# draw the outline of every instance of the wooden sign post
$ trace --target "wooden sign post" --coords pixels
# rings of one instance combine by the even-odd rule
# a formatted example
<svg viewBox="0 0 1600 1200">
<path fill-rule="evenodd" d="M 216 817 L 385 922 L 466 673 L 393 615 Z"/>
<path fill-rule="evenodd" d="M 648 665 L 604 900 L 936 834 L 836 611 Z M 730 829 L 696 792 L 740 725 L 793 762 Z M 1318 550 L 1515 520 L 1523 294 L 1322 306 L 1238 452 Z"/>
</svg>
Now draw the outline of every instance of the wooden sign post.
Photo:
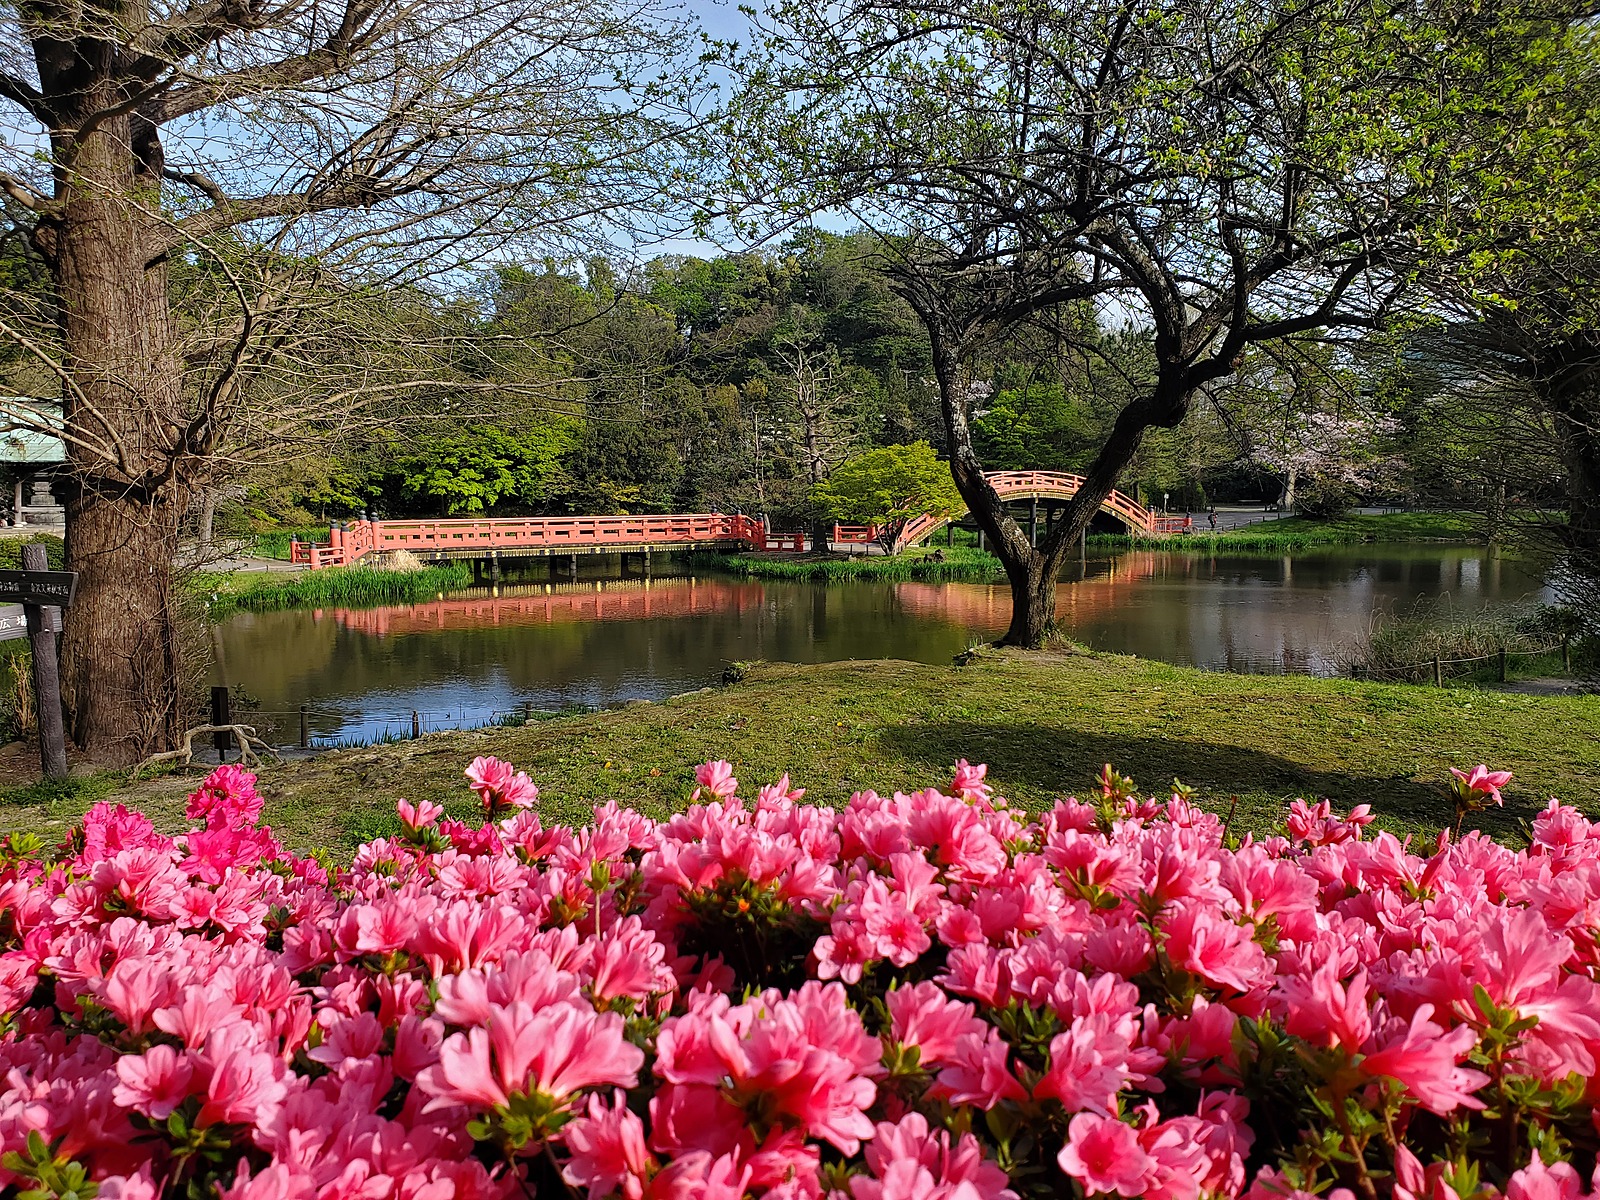
<svg viewBox="0 0 1600 1200">
<path fill-rule="evenodd" d="M 22 547 L 23 571 L 0 571 L 0 602 L 19 602 L 0 607 L 0 641 L 29 636 L 32 646 L 32 664 L 42 768 L 46 778 L 63 779 L 68 774 L 56 646 L 61 609 L 71 604 L 77 577 L 75 573 L 49 571 L 46 547 L 33 542 Z"/>
</svg>

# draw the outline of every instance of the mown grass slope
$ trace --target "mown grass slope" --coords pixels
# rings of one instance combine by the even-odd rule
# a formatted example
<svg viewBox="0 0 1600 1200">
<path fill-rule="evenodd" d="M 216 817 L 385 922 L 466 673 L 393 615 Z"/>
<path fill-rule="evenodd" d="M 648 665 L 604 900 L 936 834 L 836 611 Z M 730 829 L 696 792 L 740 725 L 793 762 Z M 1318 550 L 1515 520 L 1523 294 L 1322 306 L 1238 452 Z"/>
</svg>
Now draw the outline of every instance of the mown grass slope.
<svg viewBox="0 0 1600 1200">
<path fill-rule="evenodd" d="M 1504 811 L 1487 813 L 1481 826 L 1508 838 L 1552 796 L 1600 811 L 1600 697 L 1553 698 L 1304 678 L 1215 674 L 1119 656 L 1066 653 L 1029 655 L 989 652 L 964 667 L 885 662 L 754 666 L 734 685 L 673 700 L 472 733 L 440 733 L 411 742 L 338 752 L 269 768 L 262 776 L 268 819 L 292 845 L 343 847 L 393 828 L 393 798 L 442 800 L 461 815 L 472 808 L 460 771 L 475 754 L 496 754 L 526 769 L 541 787 L 546 820 L 582 821 L 592 804 L 612 798 L 660 816 L 682 805 L 691 788 L 694 764 L 726 756 L 748 786 L 789 774 L 816 801 L 841 804 L 854 789 L 907 789 L 945 782 L 957 757 L 990 763 L 992 781 L 1013 801 L 1039 808 L 1068 793 L 1086 793 L 1105 761 L 1158 794 L 1176 777 L 1199 789 L 1207 806 L 1226 812 L 1237 794 L 1236 827 L 1264 833 L 1278 827 L 1289 798 L 1327 796 L 1341 807 L 1370 802 L 1384 827 L 1429 836 L 1454 819 L 1443 786 L 1448 767 L 1482 763 L 1516 772 Z M 38 792 L 15 793 L 0 808 L 0 826 L 60 836 L 102 784 L 43 799 Z M 111 795 L 176 825 L 192 776 L 117 786 Z"/>
</svg>

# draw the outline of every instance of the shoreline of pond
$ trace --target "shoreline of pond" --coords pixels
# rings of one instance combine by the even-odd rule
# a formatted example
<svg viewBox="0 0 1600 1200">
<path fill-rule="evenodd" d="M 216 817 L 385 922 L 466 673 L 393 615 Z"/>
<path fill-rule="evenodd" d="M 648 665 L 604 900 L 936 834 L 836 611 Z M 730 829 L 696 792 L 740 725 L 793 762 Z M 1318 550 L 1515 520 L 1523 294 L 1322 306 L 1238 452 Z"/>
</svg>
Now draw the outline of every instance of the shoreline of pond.
<svg viewBox="0 0 1600 1200">
<path fill-rule="evenodd" d="M 1087 549 L 1100 556 L 1127 550 L 1150 550 L 1198 556 L 1276 556 L 1359 545 L 1394 548 L 1423 545 L 1482 545 L 1470 514 L 1446 512 L 1353 516 L 1318 522 L 1295 516 L 1221 532 L 1175 535 L 1162 538 L 1099 534 L 1087 539 Z M 471 564 L 459 561 L 407 570 L 386 569 L 362 564 L 280 574 L 238 572 L 197 574 L 190 586 L 214 622 L 243 610 L 261 612 L 343 605 L 368 607 L 413 603 L 473 587 Z M 711 572 L 735 578 L 796 582 L 843 583 L 855 582 L 1002 583 L 1007 576 L 995 555 L 977 548 L 969 543 L 947 547 L 921 545 L 898 555 L 798 555 L 692 551 L 680 557 L 690 572 Z"/>
</svg>

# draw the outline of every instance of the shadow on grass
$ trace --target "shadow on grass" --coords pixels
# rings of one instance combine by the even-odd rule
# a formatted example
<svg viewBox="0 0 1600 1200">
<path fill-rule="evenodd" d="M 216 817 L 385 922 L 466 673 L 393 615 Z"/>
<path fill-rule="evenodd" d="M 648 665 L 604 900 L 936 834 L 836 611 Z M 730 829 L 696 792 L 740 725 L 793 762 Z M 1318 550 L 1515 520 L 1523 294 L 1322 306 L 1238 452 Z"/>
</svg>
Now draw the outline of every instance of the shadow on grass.
<svg viewBox="0 0 1600 1200">
<path fill-rule="evenodd" d="M 1281 825 L 1289 799 L 1329 799 L 1336 810 L 1370 803 L 1380 824 L 1396 831 L 1435 831 L 1454 822 L 1454 809 L 1442 786 L 1419 782 L 1408 776 L 1378 776 L 1318 770 L 1248 747 L 1157 738 L 1101 735 L 1068 727 L 974 722 L 950 722 L 886 729 L 877 736 L 886 751 L 941 772 L 959 757 L 989 764 L 991 778 L 1010 799 L 1038 803 L 1069 794 L 1090 795 L 1102 765 L 1110 762 L 1119 773 L 1132 776 L 1144 793 L 1162 795 L 1174 778 L 1199 791 L 1208 808 L 1225 809 L 1231 795 L 1241 796 L 1238 824 L 1262 835 Z M 1467 823 L 1498 837 L 1516 837 L 1519 819 L 1529 819 L 1544 805 L 1508 799 L 1508 810 L 1479 813 Z"/>
</svg>

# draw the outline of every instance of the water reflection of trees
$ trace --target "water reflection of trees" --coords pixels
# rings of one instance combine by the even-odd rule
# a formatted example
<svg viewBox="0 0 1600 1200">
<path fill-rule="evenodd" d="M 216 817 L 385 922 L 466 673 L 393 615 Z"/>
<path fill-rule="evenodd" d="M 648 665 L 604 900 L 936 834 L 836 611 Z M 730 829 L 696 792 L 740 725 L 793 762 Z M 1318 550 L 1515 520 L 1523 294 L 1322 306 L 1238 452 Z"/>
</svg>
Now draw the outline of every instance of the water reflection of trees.
<svg viewBox="0 0 1600 1200">
<path fill-rule="evenodd" d="M 544 707 L 666 695 L 710 684 L 731 659 L 802 661 L 895 658 L 937 663 L 1005 629 L 1011 600 L 1005 587 L 975 584 L 863 583 L 830 586 L 711 578 L 512 584 L 495 594 L 483 589 L 419 605 L 238 615 L 217 629 L 219 682 L 242 683 L 270 710 L 292 711 L 305 701 L 348 714 L 430 708 L 508 709 L 524 701 Z M 1447 593 L 1463 604 L 1518 598 L 1539 586 L 1530 570 L 1471 549 L 1379 554 L 1357 549 L 1294 557 L 1213 557 L 1142 550 L 1089 562 L 1081 577 L 1062 580 L 1057 613 L 1069 635 L 1098 648 L 1177 662 L 1245 670 L 1326 670 L 1334 642 L 1365 629 L 1373 612 L 1409 606 L 1420 595 Z"/>
</svg>

